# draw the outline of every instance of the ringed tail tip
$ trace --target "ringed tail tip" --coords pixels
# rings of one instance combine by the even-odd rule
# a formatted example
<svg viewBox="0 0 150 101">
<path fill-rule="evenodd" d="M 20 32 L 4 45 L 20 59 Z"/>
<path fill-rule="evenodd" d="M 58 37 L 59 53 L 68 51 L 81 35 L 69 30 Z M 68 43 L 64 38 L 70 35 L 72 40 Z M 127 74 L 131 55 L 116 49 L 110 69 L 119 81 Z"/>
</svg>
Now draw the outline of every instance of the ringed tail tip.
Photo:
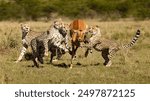
<svg viewBox="0 0 150 101">
<path fill-rule="evenodd" d="M 140 30 L 138 29 L 136 33 L 138 35 L 140 35 Z"/>
</svg>

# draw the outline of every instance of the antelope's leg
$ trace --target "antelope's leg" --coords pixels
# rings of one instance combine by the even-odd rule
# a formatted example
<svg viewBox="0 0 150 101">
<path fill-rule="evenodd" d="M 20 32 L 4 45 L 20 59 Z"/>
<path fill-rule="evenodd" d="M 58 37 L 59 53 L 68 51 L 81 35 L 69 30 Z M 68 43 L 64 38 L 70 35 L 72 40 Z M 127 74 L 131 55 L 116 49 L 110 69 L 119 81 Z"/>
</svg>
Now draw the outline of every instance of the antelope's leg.
<svg viewBox="0 0 150 101">
<path fill-rule="evenodd" d="M 70 68 L 74 67 L 73 66 L 73 61 L 74 53 L 75 49 L 73 48 L 75 48 L 73 44 L 72 46 L 72 50 L 71 55 L 71 61 Z"/>
<path fill-rule="evenodd" d="M 73 66 L 73 59 L 76 54 L 76 52 L 79 46 L 77 46 L 73 45 L 72 48 L 72 52 L 71 63 L 70 68 L 74 67 Z"/>
</svg>

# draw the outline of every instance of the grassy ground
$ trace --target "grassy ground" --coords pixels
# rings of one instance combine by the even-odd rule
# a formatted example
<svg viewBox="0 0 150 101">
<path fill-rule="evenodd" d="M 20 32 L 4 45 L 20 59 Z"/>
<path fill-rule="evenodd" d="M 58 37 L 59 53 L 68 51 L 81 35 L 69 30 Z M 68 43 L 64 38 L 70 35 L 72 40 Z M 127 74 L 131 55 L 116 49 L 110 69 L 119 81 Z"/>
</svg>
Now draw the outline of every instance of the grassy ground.
<svg viewBox="0 0 150 101">
<path fill-rule="evenodd" d="M 17 64 L 13 62 L 18 58 L 21 47 L 21 39 L 20 22 L 0 22 L 0 39 L 1 37 L 0 44 L 0 83 L 8 84 L 12 84 L 17 83 L 22 84 L 32 83 L 30 84 L 39 83 L 55 83 L 61 84 L 59 83 L 65 84 L 67 83 L 72 84 L 80 83 L 81 84 L 93 84 L 106 83 L 113 84 L 111 83 L 124 84 L 131 83 L 131 84 L 135 83 L 135 84 L 139 83 L 141 84 L 146 83 L 150 83 L 150 45 L 149 41 L 150 37 L 150 21 L 119 21 L 101 22 L 97 20 L 86 20 L 88 25 L 97 25 L 101 28 L 102 36 L 106 38 L 115 40 L 119 43 L 126 43 L 130 41 L 134 35 L 137 29 L 141 29 L 141 36 L 137 42 L 134 47 L 126 51 L 122 51 L 118 52 L 116 56 L 113 58 L 113 62 L 112 66 L 108 68 L 103 66 L 103 60 L 100 53 L 95 51 L 86 58 L 83 57 L 83 52 L 84 54 L 85 49 L 79 49 L 77 52 L 77 58 L 74 62 L 74 68 L 70 69 L 66 68 L 70 63 L 70 54 L 65 54 L 60 61 L 54 63 L 54 65 L 49 64 L 49 59 L 47 56 L 45 59 L 45 63 L 40 69 L 31 67 L 33 61 L 28 61 L 24 59 L 24 60 Z M 34 30 L 40 31 L 44 31 L 49 28 L 50 22 L 27 22 Z M 70 22 L 69 19 L 65 21 Z"/>
</svg>

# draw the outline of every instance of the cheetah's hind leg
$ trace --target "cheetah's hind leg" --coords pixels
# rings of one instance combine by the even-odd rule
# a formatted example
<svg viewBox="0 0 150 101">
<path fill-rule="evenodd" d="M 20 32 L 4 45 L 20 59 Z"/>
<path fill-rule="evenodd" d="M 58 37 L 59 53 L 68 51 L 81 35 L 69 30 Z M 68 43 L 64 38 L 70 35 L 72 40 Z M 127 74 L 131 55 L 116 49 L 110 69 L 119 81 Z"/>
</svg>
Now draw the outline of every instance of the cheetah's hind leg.
<svg viewBox="0 0 150 101">
<path fill-rule="evenodd" d="M 109 49 L 103 49 L 102 52 L 102 56 L 105 61 L 103 64 L 107 67 L 111 66 L 112 63 L 109 57 Z"/>
</svg>

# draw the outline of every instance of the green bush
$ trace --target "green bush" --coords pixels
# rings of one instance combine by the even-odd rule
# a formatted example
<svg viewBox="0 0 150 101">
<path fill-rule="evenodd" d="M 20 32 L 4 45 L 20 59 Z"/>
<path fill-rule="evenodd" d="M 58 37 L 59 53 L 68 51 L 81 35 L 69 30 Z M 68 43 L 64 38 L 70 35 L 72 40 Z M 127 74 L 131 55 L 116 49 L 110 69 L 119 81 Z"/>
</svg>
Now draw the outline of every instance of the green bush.
<svg viewBox="0 0 150 101">
<path fill-rule="evenodd" d="M 148 0 L 0 0 L 0 20 L 19 19 L 33 20 L 37 20 L 39 18 L 45 17 L 49 18 L 52 13 L 58 13 L 59 15 L 74 18 L 84 18 L 86 17 L 93 18 L 98 16 L 103 17 L 107 17 L 111 19 L 115 18 L 119 18 L 132 17 L 145 19 L 150 18 L 150 1 Z"/>
</svg>

